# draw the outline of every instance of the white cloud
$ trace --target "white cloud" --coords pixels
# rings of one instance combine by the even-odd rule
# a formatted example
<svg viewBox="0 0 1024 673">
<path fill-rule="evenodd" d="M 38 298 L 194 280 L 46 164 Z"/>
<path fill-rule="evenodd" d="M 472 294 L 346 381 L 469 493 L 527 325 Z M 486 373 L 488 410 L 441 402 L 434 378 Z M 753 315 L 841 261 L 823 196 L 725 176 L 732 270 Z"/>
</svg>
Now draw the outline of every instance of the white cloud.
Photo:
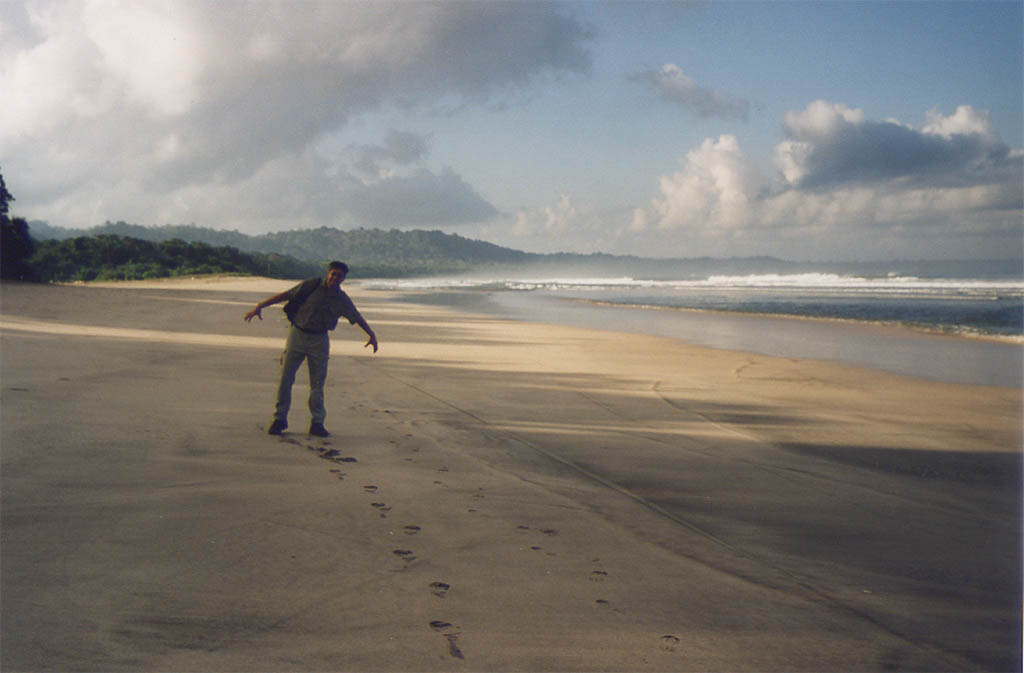
<svg viewBox="0 0 1024 673">
<path fill-rule="evenodd" d="M 579 202 L 578 198 L 568 193 L 561 193 L 554 202 L 535 207 L 523 207 L 512 213 L 501 213 L 486 224 L 467 230 L 467 235 L 478 237 L 502 245 L 518 249 L 540 252 L 576 252 L 585 254 L 615 250 L 621 240 L 620 223 L 630 215 L 631 209 L 623 208 L 600 210 Z"/>
<path fill-rule="evenodd" d="M 960 105 L 952 116 L 945 117 L 936 109 L 929 110 L 926 116 L 927 124 L 921 129 L 924 133 L 941 136 L 946 139 L 951 139 L 955 135 L 978 136 L 997 143 L 998 139 L 991 122 L 990 116 L 987 111 L 978 111 L 968 105 Z"/>
<path fill-rule="evenodd" d="M 383 143 L 378 145 L 360 145 L 352 148 L 356 155 L 353 164 L 357 171 L 368 178 L 376 178 L 394 175 L 392 171 L 383 167 L 382 164 L 409 165 L 425 157 L 429 151 L 427 139 L 419 134 L 399 131 L 392 129 L 388 133 Z"/>
<path fill-rule="evenodd" d="M 809 166 L 815 147 L 815 142 L 834 134 L 843 125 L 863 123 L 864 119 L 863 111 L 856 109 L 851 109 L 844 105 L 820 100 L 810 103 L 803 111 L 788 111 L 784 117 L 784 128 L 793 139 L 783 141 L 775 147 L 775 164 L 789 184 L 800 184 L 809 174 Z"/>
<path fill-rule="evenodd" d="M 750 102 L 716 90 L 700 86 L 678 66 L 669 62 L 659 70 L 647 70 L 632 75 L 630 79 L 647 84 L 649 88 L 665 100 L 692 112 L 700 117 L 732 118 L 747 120 Z"/>
<path fill-rule="evenodd" d="M 640 233 L 646 231 L 648 228 L 648 216 L 646 211 L 642 208 L 638 208 L 633 211 L 631 220 L 626 231 L 633 233 Z"/>
<path fill-rule="evenodd" d="M 495 212 L 463 177 L 421 165 L 428 152 L 423 138 L 395 131 L 377 145 L 366 144 L 351 170 L 384 182 L 358 187 L 349 170 L 338 174 L 336 162 L 302 163 L 322 173 L 277 174 L 281 182 L 268 189 L 252 189 L 280 167 L 304 156 L 323 138 L 346 127 L 350 121 L 386 106 L 433 107 L 440 103 L 479 104 L 519 88 L 546 72 L 587 72 L 589 32 L 559 6 L 547 3 L 354 2 L 264 2 L 43 0 L 5 10 L 5 35 L 15 29 L 18 38 L 0 42 L 0 154 L 8 182 L 16 174 L 23 214 L 78 228 L 108 219 L 130 219 L 149 225 L 183 220 L 216 227 L 233 220 L 240 209 L 248 210 L 247 229 L 286 228 L 321 217 L 326 225 L 346 216 L 355 224 L 375 222 L 368 203 L 395 215 L 429 185 L 436 189 L 426 221 L 452 216 L 454 224 Z M 292 218 L 271 220 L 283 195 L 295 196 Z M 390 212 L 387 197 L 400 200 Z"/>
<path fill-rule="evenodd" d="M 862 253 L 877 256 L 926 255 L 940 244 L 948 251 L 958 241 L 973 240 L 970 254 L 1001 256 L 1019 254 L 1024 230 L 1024 152 L 1008 148 L 994 131 L 988 113 L 964 105 L 947 117 L 932 109 L 920 130 L 893 121 L 871 122 L 860 109 L 817 100 L 804 109 L 784 115 L 785 139 L 775 147 L 776 180 L 770 180 L 743 154 L 734 136 L 711 137 L 686 155 L 682 171 L 659 178 L 660 195 L 649 208 L 635 214 L 622 231 L 651 239 L 650 225 L 686 236 L 688 248 L 721 254 L 723 240 L 730 240 L 732 254 L 765 252 L 789 256 L 797 243 L 805 250 L 837 258 L 848 257 L 853 240 Z"/>
<path fill-rule="evenodd" d="M 87 41 L 74 27 L 77 17 L 64 6 L 58 5 L 44 10 L 38 7 L 24 15 L 21 22 L 7 33 L 38 34 L 42 38 L 37 41 L 0 41 L 0 83 L 4 92 L 4 104 L 0 106 L 0 149 L 3 149 L 3 141 L 18 137 L 45 133 L 59 123 L 77 116 L 93 116 L 109 108 L 112 103 L 111 93 L 101 80 Z"/>
<path fill-rule="evenodd" d="M 863 111 L 859 109 L 852 109 L 843 104 L 831 103 L 820 99 L 809 104 L 804 110 L 787 112 L 784 116 L 784 126 L 790 134 L 797 137 L 820 138 L 826 137 L 834 134 L 844 125 L 864 124 L 865 118 Z"/>
<path fill-rule="evenodd" d="M 988 182 L 996 172 L 1008 168 L 1010 148 L 995 135 L 986 113 L 979 113 L 969 106 L 961 106 L 951 117 L 944 117 L 935 110 L 928 112 L 928 124 L 921 130 L 893 122 L 868 121 L 861 110 L 823 101 L 814 101 L 801 111 L 786 113 L 784 123 L 785 140 L 776 147 L 775 163 L 789 185 L 802 188 L 824 188 L 848 182 L 881 181 L 900 179 L 927 185 L 939 180 L 962 185 Z"/>
<path fill-rule="evenodd" d="M 754 223 L 752 206 L 761 189 L 762 179 L 757 169 L 743 154 L 736 137 L 722 134 L 718 139 L 706 139 L 701 146 L 686 155 L 683 170 L 660 179 L 661 198 L 654 200 L 653 209 L 658 226 L 664 229 L 678 229 L 697 230 L 706 235 L 736 234 Z M 638 221 L 634 216 L 633 226 Z"/>
<path fill-rule="evenodd" d="M 98 52 L 104 73 L 124 89 L 123 96 L 126 101 L 144 106 L 157 115 L 176 115 L 184 113 L 197 101 L 204 58 L 201 34 L 197 27 L 201 17 L 193 16 L 189 5 L 176 2 L 94 1 L 85 2 L 82 13 L 82 31 Z"/>
<path fill-rule="evenodd" d="M 517 213 L 513 231 L 515 235 L 524 237 L 535 236 L 558 238 L 580 228 L 581 222 L 581 214 L 569 194 L 561 194 L 555 204 L 533 209 L 522 208 Z"/>
<path fill-rule="evenodd" d="M 448 225 L 460 225 L 489 219 L 497 214 L 497 210 L 479 195 L 473 187 L 450 170 L 439 174 L 423 171 L 407 176 L 396 176 L 346 189 L 338 206 L 351 216 L 354 222 L 381 227 L 434 227 Z"/>
</svg>

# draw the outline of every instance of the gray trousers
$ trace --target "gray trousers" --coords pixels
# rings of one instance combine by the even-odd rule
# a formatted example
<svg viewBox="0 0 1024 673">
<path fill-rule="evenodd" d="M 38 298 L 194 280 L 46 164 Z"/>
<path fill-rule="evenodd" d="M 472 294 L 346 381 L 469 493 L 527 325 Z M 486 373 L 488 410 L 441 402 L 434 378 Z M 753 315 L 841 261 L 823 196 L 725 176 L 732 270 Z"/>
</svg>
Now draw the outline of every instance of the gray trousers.
<svg viewBox="0 0 1024 673">
<path fill-rule="evenodd" d="M 308 404 L 311 414 L 312 423 L 323 423 L 326 417 L 326 411 L 324 403 L 324 387 L 328 367 L 330 340 L 327 334 L 309 334 L 290 325 L 285 348 L 281 358 L 281 374 L 277 393 L 274 419 L 286 421 L 291 404 L 291 392 L 297 371 L 305 359 L 308 366 L 310 389 Z"/>
</svg>

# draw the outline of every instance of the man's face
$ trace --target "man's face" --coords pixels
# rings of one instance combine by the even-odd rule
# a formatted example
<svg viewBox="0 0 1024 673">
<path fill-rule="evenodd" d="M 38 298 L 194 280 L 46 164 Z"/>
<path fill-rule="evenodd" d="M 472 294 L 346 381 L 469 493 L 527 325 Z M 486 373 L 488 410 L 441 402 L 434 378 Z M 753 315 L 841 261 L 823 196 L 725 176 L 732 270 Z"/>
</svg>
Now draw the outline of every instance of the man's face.
<svg viewBox="0 0 1024 673">
<path fill-rule="evenodd" d="M 337 290 L 342 282 L 344 281 L 346 276 L 345 272 L 339 269 L 332 268 L 327 271 L 326 283 L 329 288 L 333 290 Z"/>
</svg>

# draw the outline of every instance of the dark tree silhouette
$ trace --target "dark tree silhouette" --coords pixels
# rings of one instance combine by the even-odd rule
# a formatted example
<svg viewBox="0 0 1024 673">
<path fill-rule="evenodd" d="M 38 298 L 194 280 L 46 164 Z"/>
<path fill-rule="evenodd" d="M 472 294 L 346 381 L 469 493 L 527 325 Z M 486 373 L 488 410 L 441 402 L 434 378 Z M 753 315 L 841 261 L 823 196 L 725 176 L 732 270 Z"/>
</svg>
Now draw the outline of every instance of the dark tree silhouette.
<svg viewBox="0 0 1024 673">
<path fill-rule="evenodd" d="M 2 174 L 0 174 L 0 278 L 6 279 L 27 280 L 32 279 L 32 269 L 29 263 L 29 259 L 35 251 L 34 242 L 30 236 L 27 221 L 23 218 L 9 218 L 9 203 L 15 200 L 6 187 Z"/>
</svg>

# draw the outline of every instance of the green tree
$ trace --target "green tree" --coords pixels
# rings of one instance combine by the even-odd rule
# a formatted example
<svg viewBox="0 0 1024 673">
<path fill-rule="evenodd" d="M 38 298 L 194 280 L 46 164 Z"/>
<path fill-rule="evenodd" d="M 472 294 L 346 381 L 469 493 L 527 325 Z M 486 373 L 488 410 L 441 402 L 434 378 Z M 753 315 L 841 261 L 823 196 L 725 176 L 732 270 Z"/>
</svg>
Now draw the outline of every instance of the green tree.
<svg viewBox="0 0 1024 673">
<path fill-rule="evenodd" d="M 9 202 L 14 200 L 13 196 L 8 191 L 1 172 L 0 175 L 0 223 L 6 224 L 8 222 Z"/>
<path fill-rule="evenodd" d="M 34 252 L 35 246 L 29 234 L 27 221 L 23 218 L 9 218 L 9 203 L 15 199 L 7 189 L 2 174 L 0 174 L 0 278 L 6 279 L 27 280 L 32 278 L 32 268 L 29 263 L 29 259 Z"/>
</svg>

